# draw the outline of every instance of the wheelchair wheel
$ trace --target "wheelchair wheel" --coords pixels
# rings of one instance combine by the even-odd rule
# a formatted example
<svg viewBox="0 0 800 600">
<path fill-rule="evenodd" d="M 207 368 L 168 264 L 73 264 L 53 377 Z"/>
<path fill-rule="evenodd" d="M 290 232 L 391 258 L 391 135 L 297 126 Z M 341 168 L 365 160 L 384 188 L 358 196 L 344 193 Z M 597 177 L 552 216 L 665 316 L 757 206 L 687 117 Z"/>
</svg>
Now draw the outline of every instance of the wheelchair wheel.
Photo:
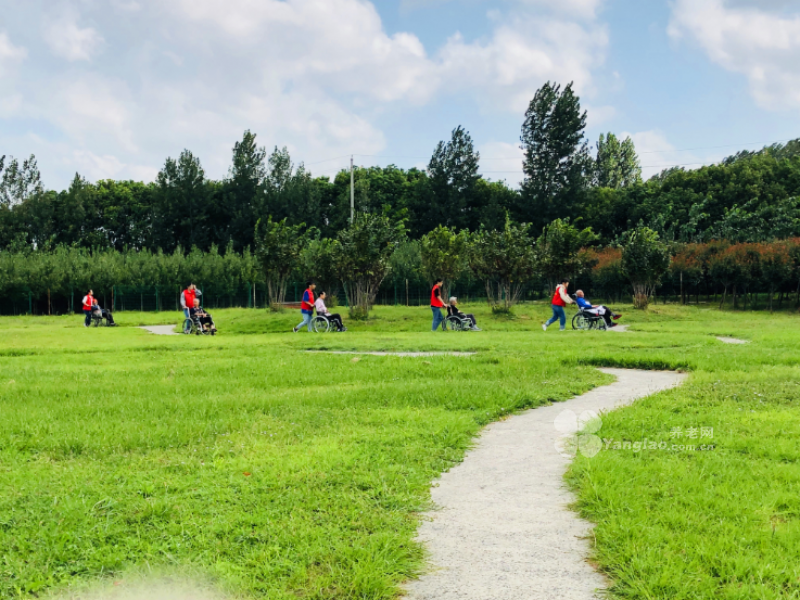
<svg viewBox="0 0 800 600">
<path fill-rule="evenodd" d="M 186 318 L 183 323 L 182 330 L 184 334 L 189 334 L 192 332 L 193 326 L 193 320 Z"/>
<path fill-rule="evenodd" d="M 316 316 L 312 321 L 312 326 L 313 330 L 317 333 L 328 333 L 331 329 L 331 323 L 327 318 L 320 316 Z"/>
<path fill-rule="evenodd" d="M 444 320 L 445 328 L 454 331 L 465 331 L 469 330 L 469 326 L 467 324 L 468 320 L 464 319 L 454 316 L 449 316 Z"/>
<path fill-rule="evenodd" d="M 572 328 L 575 330 L 588 330 L 592 328 L 592 322 L 587 316 L 582 313 L 578 313 L 573 317 L 572 322 Z"/>
<path fill-rule="evenodd" d="M 593 324 L 593 328 L 601 331 L 605 331 L 608 329 L 604 318 L 600 317 L 601 318 L 596 319 Z"/>
</svg>

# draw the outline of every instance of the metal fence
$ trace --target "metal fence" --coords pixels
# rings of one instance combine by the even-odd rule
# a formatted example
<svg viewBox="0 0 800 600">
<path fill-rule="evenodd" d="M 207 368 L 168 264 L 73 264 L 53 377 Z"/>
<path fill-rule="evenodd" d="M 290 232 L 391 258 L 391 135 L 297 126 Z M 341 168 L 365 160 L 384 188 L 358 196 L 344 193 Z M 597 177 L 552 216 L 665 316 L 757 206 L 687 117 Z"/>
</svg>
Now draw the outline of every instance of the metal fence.
<svg viewBox="0 0 800 600">
<path fill-rule="evenodd" d="M 177 286 L 112 286 L 109 290 L 95 295 L 100 305 L 113 311 L 171 312 L 180 310 L 180 296 L 182 289 Z M 27 291 L 21 291 L 0 297 L 0 315 L 52 315 L 81 313 L 84 292 L 74 290 L 66 294 L 40 294 Z M 208 309 L 231 308 L 266 308 L 270 305 L 266 284 L 245 284 L 231 289 L 222 289 L 209 286 L 199 285 L 202 305 Z M 376 305 L 389 305 L 427 306 L 430 301 L 430 286 L 419 282 L 401 281 L 389 281 L 381 287 L 376 297 Z M 483 283 L 474 281 L 461 281 L 450 284 L 447 294 L 457 296 L 462 303 L 486 301 L 486 291 Z M 521 299 L 525 301 L 541 299 L 546 295 L 545 285 L 538 283 L 531 283 L 523 288 Z M 285 301 L 295 303 L 300 302 L 307 283 L 298 281 L 288 284 Z M 344 291 L 333 290 L 335 297 L 329 299 L 328 304 L 347 307 L 348 303 Z"/>
</svg>

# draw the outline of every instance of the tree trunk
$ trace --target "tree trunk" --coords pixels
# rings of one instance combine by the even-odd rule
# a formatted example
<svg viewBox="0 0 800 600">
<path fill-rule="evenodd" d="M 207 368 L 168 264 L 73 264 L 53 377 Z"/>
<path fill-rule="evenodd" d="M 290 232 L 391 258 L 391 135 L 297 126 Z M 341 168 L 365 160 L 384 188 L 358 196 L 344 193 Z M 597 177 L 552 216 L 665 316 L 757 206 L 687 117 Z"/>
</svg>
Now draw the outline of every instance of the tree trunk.
<svg viewBox="0 0 800 600">
<path fill-rule="evenodd" d="M 728 285 L 724 286 L 724 289 L 721 302 L 719 308 L 721 310 L 723 309 L 726 298 L 727 290 L 727 286 Z"/>
<path fill-rule="evenodd" d="M 49 287 L 47 292 L 48 302 L 48 315 L 51 315 L 51 293 Z"/>
</svg>

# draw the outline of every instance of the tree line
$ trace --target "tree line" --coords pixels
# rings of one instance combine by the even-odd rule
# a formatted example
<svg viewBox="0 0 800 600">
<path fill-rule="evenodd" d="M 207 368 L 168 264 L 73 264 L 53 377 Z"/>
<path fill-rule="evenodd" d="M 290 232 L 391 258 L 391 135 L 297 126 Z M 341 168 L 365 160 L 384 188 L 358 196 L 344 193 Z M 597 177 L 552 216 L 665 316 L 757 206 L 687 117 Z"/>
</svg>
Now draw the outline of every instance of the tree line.
<svg viewBox="0 0 800 600">
<path fill-rule="evenodd" d="M 537 235 L 552 220 L 568 218 L 598 233 L 602 244 L 618 243 L 627 231 L 641 224 L 654 230 L 665 240 L 694 244 L 722 238 L 736 242 L 763 242 L 800 235 L 800 141 L 771 146 L 756 152 L 741 152 L 717 164 L 693 170 L 676 167 L 642 182 L 640 161 L 632 141 L 609 133 L 590 146 L 585 134 L 587 115 L 572 87 L 548 83 L 535 94 L 524 116 L 520 134 L 524 178 L 519 188 L 481 177 L 481 159 L 467 130 L 460 126 L 435 147 L 426 169 L 387 167 L 360 167 L 355 170 L 355 206 L 360 214 L 380 214 L 405 223 L 410 239 L 418 239 L 439 225 L 460 229 L 501 229 L 507 217 L 518 223 L 530 223 Z M 219 182 L 207 177 L 199 157 L 188 150 L 166 160 L 154 183 L 110 180 L 88 182 L 77 173 L 66 191 L 45 190 L 34 156 L 24 161 L 0 157 L 0 250 L 47 249 L 62 245 L 99 249 L 128 249 L 172 252 L 177 248 L 232 248 L 239 253 L 255 244 L 255 223 L 268 219 L 317 228 L 323 237 L 333 238 L 350 220 L 350 174 L 343 169 L 334 178 L 316 177 L 301 163 L 296 165 L 286 148 L 267 151 L 248 130 L 234 146 L 229 174 Z"/>
</svg>

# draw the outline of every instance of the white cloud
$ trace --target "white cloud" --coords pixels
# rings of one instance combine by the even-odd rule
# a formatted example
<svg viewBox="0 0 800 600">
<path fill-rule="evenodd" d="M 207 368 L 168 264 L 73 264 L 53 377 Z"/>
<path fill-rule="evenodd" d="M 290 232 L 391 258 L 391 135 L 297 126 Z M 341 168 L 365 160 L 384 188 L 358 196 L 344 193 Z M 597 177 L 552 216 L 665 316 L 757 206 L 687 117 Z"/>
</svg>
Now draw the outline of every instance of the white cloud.
<svg viewBox="0 0 800 600">
<path fill-rule="evenodd" d="M 592 71 L 603 63 L 608 36 L 604 27 L 595 23 L 587 25 L 557 17 L 542 17 L 522 12 L 502 20 L 495 29 L 490 41 L 466 43 L 460 35 L 454 35 L 440 53 L 444 76 L 456 87 L 478 89 L 493 106 L 499 105 L 516 112 L 524 111 L 537 89 L 547 80 L 562 82 L 574 81 L 579 93 L 592 92 Z"/>
<path fill-rule="evenodd" d="M 28 27 L 27 40 L 40 32 L 38 23 L 45 23 L 46 40 L 56 55 L 73 63 L 67 67 L 38 53 L 31 62 L 33 75 L 3 81 L 16 96 L 3 102 L 35 125 L 32 131 L 50 139 L 59 139 L 63 146 L 41 145 L 40 162 L 49 186 L 65 185 L 77 167 L 91 178 L 127 177 L 156 172 L 166 158 L 188 148 L 200 157 L 210 177 L 225 176 L 232 146 L 246 128 L 258 133 L 260 145 L 288 145 L 296 162 L 316 163 L 343 154 L 380 154 L 386 146 L 386 137 L 379 124 L 390 111 L 431 104 L 439 95 L 454 93 L 478 101 L 488 113 L 512 111 L 520 116 L 537 89 L 548 79 L 564 83 L 573 79 L 580 94 L 592 93 L 594 69 L 602 64 L 608 41 L 605 27 L 595 19 L 600 0 L 568 0 L 556 6 L 540 0 L 508 0 L 502 13 L 492 12 L 485 37 L 469 40 L 455 33 L 442 47 L 426 49 L 418 37 L 410 32 L 387 33 L 373 0 L 356 0 L 61 0 L 54 14 L 48 0 L 30 0 L 17 15 L 18 27 Z M 0 33 L 0 67 L 6 48 L 16 48 Z M 49 180 L 48 163 L 60 166 L 58 181 Z M 495 176 L 515 183 L 521 178 L 512 174 Z M 328 173 L 329 162 L 311 170 Z M 486 164 L 487 171 L 500 163 Z"/>
<path fill-rule="evenodd" d="M 760 2 L 755 6 L 743 1 L 733 4 L 724 0 L 676 0 L 668 33 L 677 40 L 688 36 L 703 48 L 711 60 L 730 71 L 744 74 L 749 81 L 751 92 L 760 106 L 772 109 L 800 109 L 800 12 L 788 13 L 784 11 L 770 11 L 768 4 Z"/>
<path fill-rule="evenodd" d="M 51 20 L 44 29 L 44 39 L 55 55 L 70 61 L 90 60 L 97 51 L 104 41 L 102 36 L 91 27 L 83 28 L 79 27 L 73 14 L 67 13 L 59 19 Z"/>
<path fill-rule="evenodd" d="M 317 85 L 340 91 L 365 94 L 379 101 L 409 100 L 419 102 L 427 100 L 436 88 L 438 79 L 435 66 L 428 58 L 420 40 L 412 34 L 401 32 L 389 37 L 373 4 L 360 0 L 177 0 L 168 6 L 178 17 L 194 23 L 195 27 L 185 29 L 185 38 L 192 38 L 200 32 L 213 35 L 209 28 L 218 29 L 221 35 L 216 41 L 227 48 L 256 48 L 263 57 L 271 76 L 286 80 L 313 78 Z"/>
<path fill-rule="evenodd" d="M 4 74 L 6 65 L 10 65 L 18 63 L 25 59 L 27 56 L 27 51 L 24 47 L 15 46 L 10 40 L 5 32 L 1 32 L 0 35 L 0 75 Z"/>
</svg>

